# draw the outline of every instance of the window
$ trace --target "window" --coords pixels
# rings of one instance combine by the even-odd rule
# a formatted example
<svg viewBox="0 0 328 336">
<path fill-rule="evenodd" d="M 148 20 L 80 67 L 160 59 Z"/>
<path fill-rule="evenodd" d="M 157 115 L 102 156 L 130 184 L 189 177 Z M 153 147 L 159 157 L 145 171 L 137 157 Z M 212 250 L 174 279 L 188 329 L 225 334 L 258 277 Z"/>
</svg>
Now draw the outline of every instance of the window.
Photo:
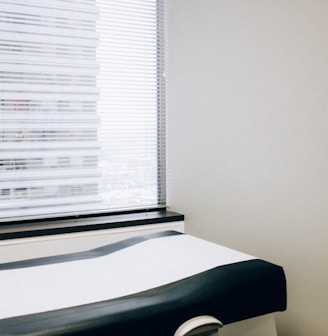
<svg viewBox="0 0 328 336">
<path fill-rule="evenodd" d="M 164 2 L 156 0 L 0 0 L 0 213 L 0 222 L 112 212 L 120 210 L 151 208 L 165 205 L 165 66 L 164 57 L 165 33 Z"/>
</svg>

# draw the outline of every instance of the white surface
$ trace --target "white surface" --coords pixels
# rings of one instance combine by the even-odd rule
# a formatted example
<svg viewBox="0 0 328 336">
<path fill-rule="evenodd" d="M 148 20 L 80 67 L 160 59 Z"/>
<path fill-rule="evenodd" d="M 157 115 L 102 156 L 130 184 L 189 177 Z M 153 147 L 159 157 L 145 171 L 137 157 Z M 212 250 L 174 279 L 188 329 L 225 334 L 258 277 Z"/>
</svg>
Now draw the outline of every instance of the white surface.
<svg viewBox="0 0 328 336">
<path fill-rule="evenodd" d="M 153 288 L 177 281 L 182 279 L 222 265 L 254 259 L 252 256 L 187 235 L 179 235 L 154 239 L 138 244 L 106 256 L 93 259 L 12 270 L 0 271 L 0 319 L 16 316 L 47 311 L 111 299 Z"/>
<path fill-rule="evenodd" d="M 22 260 L 38 258 L 83 251 L 95 248 L 129 238 L 163 231 L 171 230 L 180 232 L 184 232 L 184 221 L 178 221 L 176 222 L 162 223 L 132 226 L 125 227 L 74 233 L 54 235 L 38 237 L 32 237 L 6 240 L 0 241 L 0 263 L 12 262 Z M 106 217 L 97 217 L 95 218 L 88 218 L 69 221 L 69 223 L 79 223 L 82 225 L 89 225 L 106 223 Z M 62 221 L 59 221 L 54 224 L 63 225 Z"/>
</svg>

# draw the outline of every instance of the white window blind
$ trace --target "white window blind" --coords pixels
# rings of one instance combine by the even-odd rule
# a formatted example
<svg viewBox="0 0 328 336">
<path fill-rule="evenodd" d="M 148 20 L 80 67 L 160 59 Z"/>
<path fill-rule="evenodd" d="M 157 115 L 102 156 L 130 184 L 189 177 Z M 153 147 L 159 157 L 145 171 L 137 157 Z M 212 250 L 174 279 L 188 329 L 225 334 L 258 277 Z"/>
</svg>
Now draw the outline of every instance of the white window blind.
<svg viewBox="0 0 328 336">
<path fill-rule="evenodd" d="M 0 222 L 16 220 L 65 216 L 121 210 L 154 207 L 165 204 L 165 65 L 164 58 L 165 32 L 164 1 L 155 0 L 0 0 Z"/>
</svg>

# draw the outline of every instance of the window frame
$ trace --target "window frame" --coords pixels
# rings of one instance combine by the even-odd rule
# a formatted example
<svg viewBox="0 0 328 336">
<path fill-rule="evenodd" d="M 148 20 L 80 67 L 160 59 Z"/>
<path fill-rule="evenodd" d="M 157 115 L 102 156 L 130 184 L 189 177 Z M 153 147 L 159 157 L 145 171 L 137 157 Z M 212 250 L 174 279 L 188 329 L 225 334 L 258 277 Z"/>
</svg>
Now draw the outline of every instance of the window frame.
<svg viewBox="0 0 328 336">
<path fill-rule="evenodd" d="M 160 186 L 166 187 L 166 168 L 165 164 L 166 158 L 165 148 L 166 144 L 161 135 L 162 131 L 162 127 L 166 133 L 165 117 L 166 101 L 165 95 L 162 90 L 165 92 L 165 79 L 159 74 L 164 73 L 165 67 L 165 59 L 164 62 L 158 62 L 157 90 L 158 90 L 157 116 L 158 120 L 157 135 L 157 157 L 162 159 L 156 159 L 161 166 L 157 174 L 157 182 L 158 186 L 157 191 L 158 204 L 148 210 L 143 208 L 119 211 L 111 210 L 108 212 L 105 210 L 94 213 L 81 214 L 76 216 L 72 215 L 58 214 L 58 216 L 37 218 L 29 219 L 28 217 L 20 220 L 14 220 L 6 222 L 0 222 L 0 240 L 41 236 L 48 235 L 68 233 L 88 231 L 122 227 L 139 225 L 160 223 L 176 221 L 180 221 L 184 219 L 183 215 L 174 212 L 168 211 L 160 193 L 166 193 L 166 190 L 162 190 Z M 164 56 L 165 58 L 165 38 L 160 37 L 165 33 L 165 22 L 158 7 L 162 6 L 161 2 L 164 1 L 165 7 L 165 0 L 156 0 L 158 18 L 157 27 L 158 44 L 164 44 L 159 46 L 157 58 L 163 56 L 161 52 L 164 47 Z"/>
<path fill-rule="evenodd" d="M 114 229 L 144 225 L 159 224 L 164 223 L 184 221 L 184 215 L 176 212 L 170 211 L 165 208 L 161 209 L 155 209 L 141 210 L 125 211 L 114 213 L 110 213 L 106 215 L 100 214 L 92 216 L 81 216 L 76 218 L 68 217 L 64 219 L 60 218 L 53 218 L 50 220 L 27 221 L 23 223 L 22 221 L 13 222 L 9 224 L 4 223 L 0 227 L 0 241 L 21 238 L 27 238 L 66 234 L 103 230 L 110 229 Z"/>
</svg>

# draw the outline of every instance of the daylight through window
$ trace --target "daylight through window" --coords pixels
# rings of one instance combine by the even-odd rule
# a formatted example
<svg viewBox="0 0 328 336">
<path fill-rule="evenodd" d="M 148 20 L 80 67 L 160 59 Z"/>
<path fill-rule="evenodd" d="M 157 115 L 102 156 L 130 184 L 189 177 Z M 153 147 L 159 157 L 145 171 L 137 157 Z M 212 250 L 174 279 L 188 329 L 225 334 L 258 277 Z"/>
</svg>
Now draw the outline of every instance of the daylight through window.
<svg viewBox="0 0 328 336">
<path fill-rule="evenodd" d="M 97 213 L 120 210 L 157 207 L 165 204 L 165 65 L 164 59 L 165 31 L 164 1 L 148 0 L 20 0 L 0 1 L 0 221 L 5 222 L 22 219 L 41 218 Z"/>
</svg>

